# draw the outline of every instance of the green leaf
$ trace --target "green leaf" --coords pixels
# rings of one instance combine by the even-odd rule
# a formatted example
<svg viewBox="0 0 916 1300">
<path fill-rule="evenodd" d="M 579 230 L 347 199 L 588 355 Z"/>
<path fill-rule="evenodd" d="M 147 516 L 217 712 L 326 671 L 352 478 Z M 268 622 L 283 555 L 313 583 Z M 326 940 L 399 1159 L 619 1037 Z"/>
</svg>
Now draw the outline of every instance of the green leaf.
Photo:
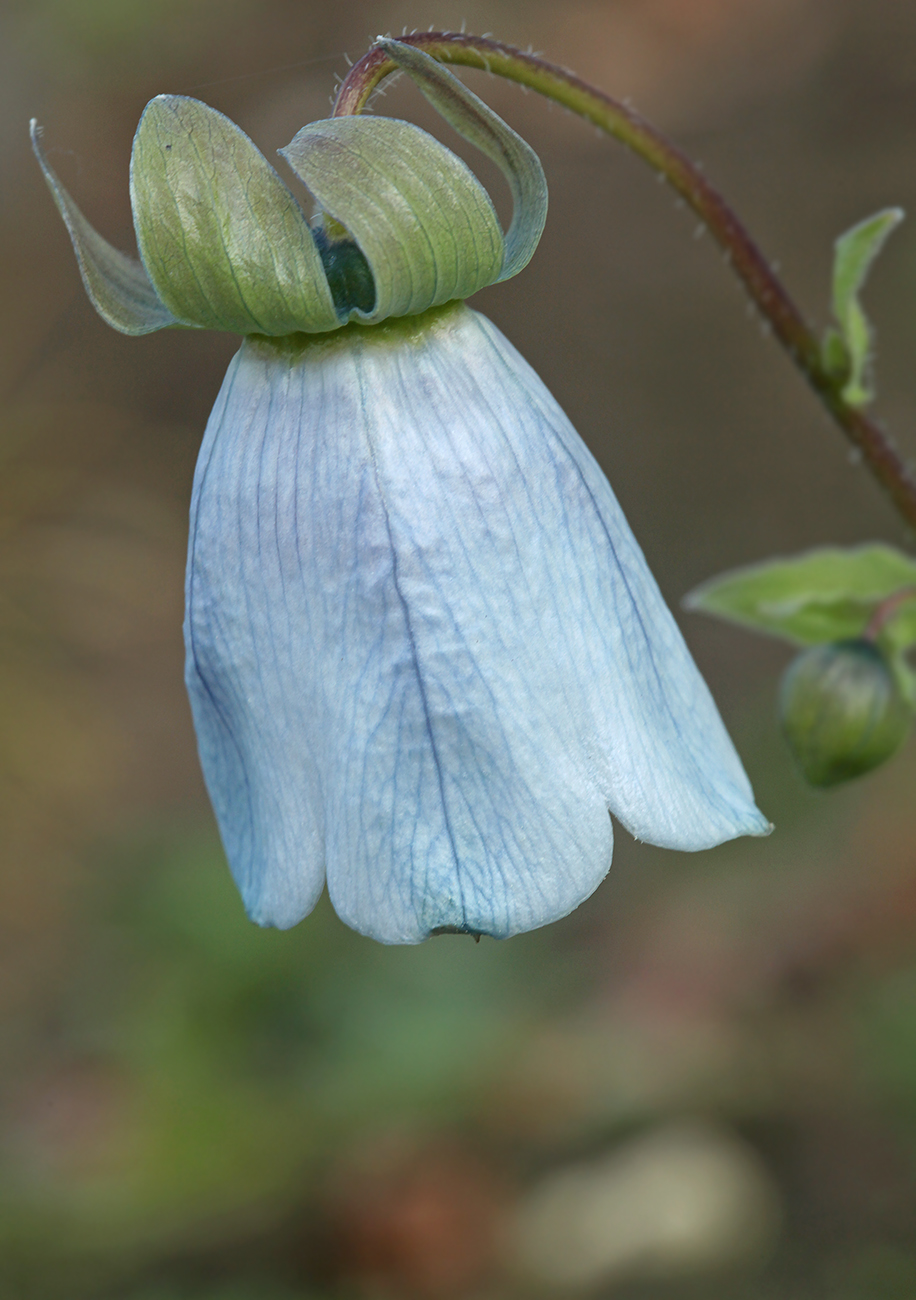
<svg viewBox="0 0 916 1300">
<path fill-rule="evenodd" d="M 136 133 L 131 162 L 131 197 L 140 252 L 151 279 L 164 303 L 177 315 L 202 327 L 279 336 L 297 332 L 326 332 L 340 325 L 315 239 L 295 198 L 250 139 L 230 119 L 199 101 L 181 96 L 158 96 L 146 107 Z"/>
<path fill-rule="evenodd" d="M 509 185 L 513 200 L 513 218 L 506 234 L 505 257 L 499 281 L 511 278 L 526 266 L 538 245 L 546 220 L 548 197 L 546 181 L 540 160 L 533 149 L 478 97 L 436 60 L 412 46 L 385 37 L 376 41 L 396 63 L 409 74 L 429 101 L 460 135 L 478 148 L 501 169 Z"/>
<path fill-rule="evenodd" d="M 837 239 L 835 246 L 832 294 L 833 312 L 840 329 L 848 357 L 849 376 L 843 392 L 843 399 L 853 406 L 863 406 L 872 400 L 874 395 L 868 376 L 871 353 L 872 331 L 858 298 L 871 268 L 890 234 L 903 219 L 904 213 L 900 208 L 888 208 L 858 223 Z"/>
<path fill-rule="evenodd" d="M 891 547 L 877 543 L 846 550 L 838 548 L 821 548 L 790 559 L 775 559 L 718 575 L 699 586 L 683 600 L 687 609 L 705 612 L 754 630 L 777 636 L 798 645 L 811 645 L 861 636 L 879 604 L 896 593 L 916 585 L 916 560 Z M 901 604 L 882 629 L 881 640 L 892 654 L 916 643 L 916 600 Z"/>
<path fill-rule="evenodd" d="M 87 221 L 49 164 L 41 145 L 41 129 L 33 118 L 30 127 L 32 147 L 52 195 L 69 233 L 86 292 L 97 311 L 110 326 L 127 335 L 142 335 L 180 323 L 159 299 L 142 264 L 111 246 Z"/>
<path fill-rule="evenodd" d="M 498 279 L 504 258 L 504 240 L 496 215 L 486 191 L 463 161 L 418 126 L 395 119 L 351 116 L 317 121 L 306 125 L 281 152 L 321 205 L 355 240 L 370 266 L 377 296 L 372 312 L 353 309 L 351 316 L 371 323 L 393 316 L 412 315 L 456 298 L 464 298 Z"/>
</svg>

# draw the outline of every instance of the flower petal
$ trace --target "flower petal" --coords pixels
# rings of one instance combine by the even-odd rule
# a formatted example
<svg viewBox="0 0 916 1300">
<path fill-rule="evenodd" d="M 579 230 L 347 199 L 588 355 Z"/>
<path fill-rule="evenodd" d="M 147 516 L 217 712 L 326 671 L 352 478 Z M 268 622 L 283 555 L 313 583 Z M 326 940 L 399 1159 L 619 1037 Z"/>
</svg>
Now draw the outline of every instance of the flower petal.
<svg viewBox="0 0 916 1300">
<path fill-rule="evenodd" d="M 252 916 L 264 923 L 291 925 L 313 905 L 325 865 L 334 906 L 347 923 L 386 942 L 416 942 L 438 928 L 509 935 L 565 915 L 595 889 L 611 863 L 610 808 L 640 839 L 689 850 L 768 830 L 720 718 L 601 471 L 545 387 L 493 325 L 461 305 L 303 343 L 248 341 L 233 365 L 209 425 L 195 483 L 188 582 L 188 679 L 206 774 L 232 866 Z"/>
</svg>

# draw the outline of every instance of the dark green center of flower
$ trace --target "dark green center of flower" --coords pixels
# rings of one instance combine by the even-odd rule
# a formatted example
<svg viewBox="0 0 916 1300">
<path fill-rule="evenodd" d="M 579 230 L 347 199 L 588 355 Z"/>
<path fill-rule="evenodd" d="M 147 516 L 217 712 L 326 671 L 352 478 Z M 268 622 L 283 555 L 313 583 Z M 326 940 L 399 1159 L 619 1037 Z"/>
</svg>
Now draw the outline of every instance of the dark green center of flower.
<svg viewBox="0 0 916 1300">
<path fill-rule="evenodd" d="M 336 310 L 340 316 L 347 316 L 351 310 L 357 309 L 370 314 L 375 306 L 376 296 L 375 283 L 367 260 L 355 242 L 351 239 L 331 240 L 325 231 L 318 227 L 313 233 Z"/>
</svg>

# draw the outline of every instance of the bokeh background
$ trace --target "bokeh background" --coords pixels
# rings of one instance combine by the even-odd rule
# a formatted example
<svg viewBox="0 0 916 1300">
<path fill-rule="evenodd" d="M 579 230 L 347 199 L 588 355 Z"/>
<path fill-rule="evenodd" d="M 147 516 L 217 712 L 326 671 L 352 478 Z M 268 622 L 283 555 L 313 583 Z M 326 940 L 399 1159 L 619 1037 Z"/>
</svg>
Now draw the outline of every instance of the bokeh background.
<svg viewBox="0 0 916 1300">
<path fill-rule="evenodd" d="M 899 0 L 392 0 L 4 0 L 0 21 L 0 1291 L 9 1300 L 316 1300 L 321 1297 L 504 1298 L 580 1294 L 648 1300 L 904 1300 L 916 1294 L 916 761 L 912 746 L 880 772 L 827 796 L 804 789 L 777 734 L 772 701 L 787 648 L 690 615 L 680 621 L 727 719 L 776 834 L 692 857 L 635 844 L 621 830 L 611 876 L 587 905 L 549 929 L 500 944 L 444 936 L 416 949 L 385 949 L 346 931 L 326 904 L 291 933 L 261 932 L 247 922 L 228 875 L 202 785 L 182 682 L 181 609 L 187 503 L 199 437 L 235 340 L 181 331 L 128 340 L 105 328 L 85 300 L 65 233 L 27 148 L 27 119 L 38 116 L 52 161 L 91 219 L 116 246 L 133 248 L 126 176 L 132 133 L 145 102 L 157 92 L 193 93 L 231 115 L 269 155 L 327 109 L 337 80 L 377 32 L 466 24 L 562 62 L 637 107 L 674 135 L 724 189 L 813 319 L 825 324 L 832 239 L 855 220 L 891 202 L 916 209 L 916 7 Z M 725 568 L 823 543 L 912 542 L 794 372 L 753 319 L 720 256 L 646 169 L 583 123 L 512 86 L 469 72 L 466 79 L 540 150 L 550 184 L 551 214 L 539 252 L 525 274 L 477 299 L 543 376 L 603 463 L 673 607 L 695 583 Z M 880 410 L 909 454 L 916 448 L 916 232 L 906 224 L 889 245 L 867 292 L 879 333 Z M 420 95 L 399 83 L 376 106 L 440 131 Z"/>
</svg>

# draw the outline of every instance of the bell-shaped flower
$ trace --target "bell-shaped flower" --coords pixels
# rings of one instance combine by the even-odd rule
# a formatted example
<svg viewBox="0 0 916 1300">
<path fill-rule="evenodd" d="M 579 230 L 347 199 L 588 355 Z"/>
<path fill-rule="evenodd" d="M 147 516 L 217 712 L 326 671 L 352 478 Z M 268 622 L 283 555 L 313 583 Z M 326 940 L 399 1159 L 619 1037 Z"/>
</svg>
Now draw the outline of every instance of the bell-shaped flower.
<svg viewBox="0 0 916 1300">
<path fill-rule="evenodd" d="M 344 921 L 384 942 L 411 943 L 443 930 L 509 936 L 567 914 L 596 889 L 611 864 L 613 815 L 640 840 L 692 851 L 769 829 L 714 705 L 603 473 L 547 389 L 500 332 L 461 301 L 476 290 L 520 271 L 534 252 L 547 213 L 543 172 L 531 148 L 441 66 L 409 46 L 386 46 L 448 120 L 504 168 L 516 207 L 505 237 L 486 193 L 463 162 L 418 127 L 388 118 L 335 118 L 306 126 L 283 153 L 320 205 L 320 224 L 310 227 L 293 195 L 247 137 L 225 117 L 192 99 L 160 96 L 143 113 L 131 158 L 131 192 L 141 263 L 114 251 L 85 221 L 35 147 L 70 232 L 88 292 L 106 321 L 130 334 L 176 325 L 228 329 L 247 335 L 219 393 L 203 442 L 193 488 L 186 596 L 187 682 L 205 775 L 228 858 L 250 915 L 261 924 L 292 926 L 313 908 L 325 884 Z"/>
</svg>

